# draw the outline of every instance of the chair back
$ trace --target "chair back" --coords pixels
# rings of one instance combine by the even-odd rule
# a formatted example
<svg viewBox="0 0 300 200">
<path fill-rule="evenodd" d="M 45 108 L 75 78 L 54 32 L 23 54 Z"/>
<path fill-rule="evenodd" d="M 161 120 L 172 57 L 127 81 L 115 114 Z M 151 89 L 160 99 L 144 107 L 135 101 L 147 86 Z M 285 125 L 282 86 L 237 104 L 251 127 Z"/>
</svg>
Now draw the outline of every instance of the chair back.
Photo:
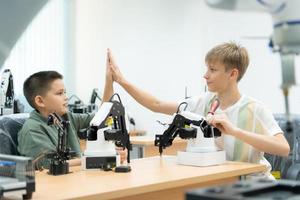
<svg viewBox="0 0 300 200">
<path fill-rule="evenodd" d="M 17 114 L 12 114 L 8 115 L 0 116 L 0 153 L 5 154 L 15 155 L 19 155 L 17 148 L 18 144 L 18 133 L 21 129 L 27 118 L 29 117 L 29 113 L 19 113 Z"/>
</svg>

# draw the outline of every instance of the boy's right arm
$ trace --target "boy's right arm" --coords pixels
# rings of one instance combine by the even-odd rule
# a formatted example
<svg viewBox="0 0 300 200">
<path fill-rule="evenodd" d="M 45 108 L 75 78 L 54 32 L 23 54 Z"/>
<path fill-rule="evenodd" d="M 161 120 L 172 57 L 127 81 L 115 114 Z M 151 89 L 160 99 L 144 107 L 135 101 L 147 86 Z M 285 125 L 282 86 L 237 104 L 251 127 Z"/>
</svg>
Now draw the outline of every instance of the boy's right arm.
<svg viewBox="0 0 300 200">
<path fill-rule="evenodd" d="M 113 80 L 121 85 L 136 101 L 145 107 L 153 111 L 153 112 L 157 112 L 171 115 L 175 113 L 177 110 L 178 104 L 173 102 L 170 102 L 162 101 L 158 99 L 149 93 L 137 87 L 125 79 L 115 62 L 112 55 L 110 51 L 109 51 L 108 55 L 109 55 L 109 64 L 111 72 L 112 72 Z"/>
</svg>

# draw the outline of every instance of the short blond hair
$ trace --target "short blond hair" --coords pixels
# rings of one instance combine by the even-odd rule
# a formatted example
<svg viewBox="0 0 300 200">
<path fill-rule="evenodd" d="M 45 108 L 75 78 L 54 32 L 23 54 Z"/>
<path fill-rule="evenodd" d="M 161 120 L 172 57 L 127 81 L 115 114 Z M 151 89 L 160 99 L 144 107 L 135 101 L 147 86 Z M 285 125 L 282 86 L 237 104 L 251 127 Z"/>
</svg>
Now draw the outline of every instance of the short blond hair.
<svg viewBox="0 0 300 200">
<path fill-rule="evenodd" d="M 249 64 L 249 58 L 248 53 L 246 49 L 240 45 L 235 43 L 236 42 L 227 42 L 229 43 L 224 43 L 216 46 L 211 49 L 206 55 L 205 60 L 206 63 L 211 63 L 220 62 L 224 64 L 225 66 L 225 70 L 227 70 L 235 68 L 239 71 L 239 73 L 237 81 L 240 81 L 243 76 L 245 73 Z"/>
</svg>

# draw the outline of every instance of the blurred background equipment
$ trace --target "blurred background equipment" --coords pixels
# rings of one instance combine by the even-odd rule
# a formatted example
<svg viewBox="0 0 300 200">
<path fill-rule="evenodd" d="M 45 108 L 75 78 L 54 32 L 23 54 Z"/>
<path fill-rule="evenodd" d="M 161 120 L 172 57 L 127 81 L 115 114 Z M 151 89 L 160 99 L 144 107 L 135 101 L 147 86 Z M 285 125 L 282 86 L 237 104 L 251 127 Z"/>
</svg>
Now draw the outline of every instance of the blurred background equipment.
<svg viewBox="0 0 300 200">
<path fill-rule="evenodd" d="M 0 107 L 1 111 L 0 115 L 13 114 L 14 112 L 14 96 L 13 77 L 11 72 L 9 69 L 5 69 L 2 74 L 1 79 L 0 88 L 1 86 L 0 93 Z"/>
<path fill-rule="evenodd" d="M 294 123 L 290 113 L 289 104 L 289 91 L 290 87 L 296 84 L 295 73 L 295 58 L 300 52 L 300 14 L 299 10 L 300 4 L 300 0 L 261 0 L 257 1 L 247 0 L 206 0 L 207 5 L 213 8 L 236 11 L 257 11 L 268 12 L 272 16 L 273 22 L 273 34 L 271 35 L 269 44 L 273 51 L 279 53 L 281 59 L 282 81 L 281 87 L 284 97 L 285 103 L 286 125 L 285 130 L 288 132 L 293 132 L 294 126 L 293 128 Z M 299 138 L 298 134 L 294 134 L 291 149 L 294 149 L 292 158 L 293 158 L 292 164 L 285 178 L 291 179 L 300 178 L 300 168 L 297 163 L 299 159 L 300 155 L 297 150 L 299 145 L 298 142 Z"/>
<path fill-rule="evenodd" d="M 2 73 L 1 77 L 0 88 L 0 116 L 2 115 L 6 115 L 16 113 L 20 113 L 24 112 L 24 106 L 19 100 L 15 98 L 14 89 L 13 76 L 10 70 L 11 69 L 5 69 Z"/>
<path fill-rule="evenodd" d="M 271 172 L 276 179 L 282 179 L 280 178 L 287 179 L 296 180 L 300 180 L 299 173 L 294 175 L 291 174 L 297 172 L 299 168 L 300 170 L 300 157 L 299 159 L 300 151 L 299 145 L 300 131 L 300 115 L 293 114 L 291 116 L 293 120 L 290 125 L 287 122 L 288 120 L 285 114 L 275 114 L 274 116 L 281 129 L 283 130 L 285 138 L 286 138 L 290 146 L 290 153 L 288 157 L 285 157 L 277 156 L 265 153 L 265 157 L 270 163 L 272 167 L 272 172 Z M 290 129 L 291 125 L 294 128 Z"/>
<path fill-rule="evenodd" d="M 300 184 L 298 181 L 284 180 L 275 181 L 263 179 L 258 179 L 260 180 L 255 180 L 241 181 L 231 184 L 221 186 L 217 186 L 209 188 L 192 190 L 186 193 L 186 200 L 199 200 L 197 199 L 206 200 L 266 200 L 293 200 L 300 199 Z"/>
<path fill-rule="evenodd" d="M 92 113 L 97 111 L 98 110 L 98 106 L 95 103 L 97 98 L 100 102 L 102 102 L 102 98 L 100 97 L 103 96 L 99 94 L 99 90 L 96 88 L 94 88 L 92 92 L 91 98 L 90 100 L 90 104 L 88 106 L 88 112 Z M 100 103 L 99 104 L 100 106 Z"/>
<path fill-rule="evenodd" d="M 75 95 L 71 95 L 68 99 L 68 105 L 70 112 L 77 113 L 86 113 L 88 112 L 88 108 L 79 97 L 74 94 Z"/>
<path fill-rule="evenodd" d="M 92 93 L 90 101 L 88 105 L 85 104 L 78 96 L 74 94 L 70 96 L 68 100 L 69 105 L 69 110 L 74 113 L 93 113 L 97 112 L 98 108 L 98 104 L 97 106 L 96 103 L 97 98 L 100 102 L 99 103 L 100 106 L 102 99 L 100 96 L 100 94 L 97 88 L 92 89 Z"/>
<path fill-rule="evenodd" d="M 101 101 L 102 101 L 102 98 L 99 96 L 103 96 L 99 94 L 99 90 L 96 88 L 94 88 L 92 92 L 91 99 L 90 100 L 90 104 L 95 104 L 97 98 L 98 99 Z"/>
<path fill-rule="evenodd" d="M 35 190 L 35 172 L 33 164 L 31 158 L 18 156 L 0 154 L 0 200 L 2 197 L 6 197 L 6 194 L 15 198 L 21 198 L 14 195 L 23 195 L 23 199 L 32 199 L 32 194 Z"/>
</svg>

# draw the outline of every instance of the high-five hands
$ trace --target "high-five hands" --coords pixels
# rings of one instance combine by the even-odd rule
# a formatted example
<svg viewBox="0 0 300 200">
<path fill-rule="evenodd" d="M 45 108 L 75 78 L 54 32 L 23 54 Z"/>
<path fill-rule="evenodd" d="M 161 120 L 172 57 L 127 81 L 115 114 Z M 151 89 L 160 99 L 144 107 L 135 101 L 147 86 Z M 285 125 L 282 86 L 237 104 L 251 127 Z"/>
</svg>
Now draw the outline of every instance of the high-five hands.
<svg viewBox="0 0 300 200">
<path fill-rule="evenodd" d="M 109 67 L 112 74 L 113 81 L 114 81 L 120 84 L 124 79 L 124 78 L 115 61 L 113 57 L 112 53 L 110 49 L 108 49 L 107 54 L 108 60 L 108 64 L 109 62 L 108 67 Z"/>
</svg>

